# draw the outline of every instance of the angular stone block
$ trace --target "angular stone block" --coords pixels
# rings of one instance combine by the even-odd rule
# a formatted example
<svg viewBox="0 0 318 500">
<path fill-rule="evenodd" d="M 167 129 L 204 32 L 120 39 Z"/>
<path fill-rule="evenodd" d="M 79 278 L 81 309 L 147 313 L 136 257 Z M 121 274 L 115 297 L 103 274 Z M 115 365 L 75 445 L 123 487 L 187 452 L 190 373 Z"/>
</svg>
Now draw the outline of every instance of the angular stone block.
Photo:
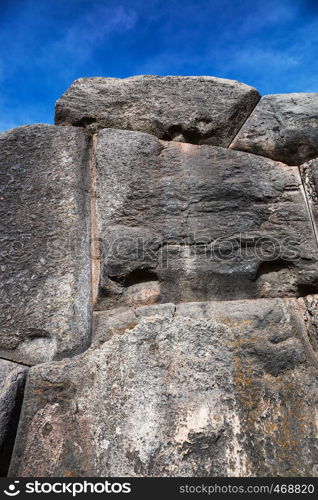
<svg viewBox="0 0 318 500">
<path fill-rule="evenodd" d="M 123 79 L 113 78 L 83 78 L 76 80 L 56 103 L 55 123 L 60 124 L 70 124 L 78 126 L 85 126 L 94 131 L 101 128 L 112 128 L 141 131 L 153 134 L 161 139 L 203 144 L 212 144 L 227 147 L 253 109 L 259 99 L 259 93 L 253 88 L 238 82 L 211 77 L 163 77 L 146 75 Z"/>
<path fill-rule="evenodd" d="M 6 360 L 0 359 L 0 476 L 5 476 L 8 470 L 15 439 L 23 397 L 23 392 L 28 368 Z"/>
<path fill-rule="evenodd" d="M 41 365 L 31 369 L 18 437 L 10 472 L 11 476 L 251 476 L 315 476 L 318 460 L 317 421 L 314 417 L 318 402 L 317 370 L 306 350 L 306 334 L 302 314 L 296 299 L 260 299 L 254 300 L 178 305 L 175 316 L 159 318 L 155 312 L 138 320 L 138 324 L 120 335 L 115 334 L 104 344 L 73 359 Z M 101 330 L 103 313 L 99 313 Z M 106 319 L 105 330 L 109 327 Z"/>
<path fill-rule="evenodd" d="M 97 196 L 97 231 L 101 240 L 100 295 L 97 309 L 105 309 L 127 305 L 150 305 L 154 303 L 192 301 L 213 299 L 222 300 L 260 297 L 301 296 L 318 291 L 317 244 L 298 169 L 255 155 L 222 148 L 161 141 L 150 135 L 137 132 L 106 129 L 98 133 L 96 174 Z"/>
<path fill-rule="evenodd" d="M 292 165 L 298 165 L 308 160 L 318 156 L 318 93 L 290 93 L 264 96 L 258 104 L 233 141 L 230 147 L 238 150 L 250 152 Z"/>
<path fill-rule="evenodd" d="M 0 239 L 1 243 L 0 266 L 1 273 L 0 288 L 0 356 L 30 365 L 80 352 L 87 347 L 90 339 L 91 281 L 89 246 L 88 146 L 88 138 L 83 130 L 70 127 L 59 127 L 47 125 L 33 125 L 15 129 L 0 135 L 0 160 L 2 185 L 0 195 Z"/>
</svg>

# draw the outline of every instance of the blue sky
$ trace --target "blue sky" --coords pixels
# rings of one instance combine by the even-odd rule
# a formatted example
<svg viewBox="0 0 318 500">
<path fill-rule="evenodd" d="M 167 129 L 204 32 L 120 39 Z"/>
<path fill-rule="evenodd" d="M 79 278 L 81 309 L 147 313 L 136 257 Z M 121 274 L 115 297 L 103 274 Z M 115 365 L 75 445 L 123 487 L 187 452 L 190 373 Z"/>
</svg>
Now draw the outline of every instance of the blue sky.
<svg viewBox="0 0 318 500">
<path fill-rule="evenodd" d="M 0 131 L 30 123 L 53 123 L 54 104 L 57 99 L 75 79 L 85 76 L 125 77 L 138 74 L 181 75 L 211 75 L 239 80 L 257 87 L 262 94 L 288 92 L 318 92 L 318 0 L 75 0 L 0 0 Z"/>
</svg>

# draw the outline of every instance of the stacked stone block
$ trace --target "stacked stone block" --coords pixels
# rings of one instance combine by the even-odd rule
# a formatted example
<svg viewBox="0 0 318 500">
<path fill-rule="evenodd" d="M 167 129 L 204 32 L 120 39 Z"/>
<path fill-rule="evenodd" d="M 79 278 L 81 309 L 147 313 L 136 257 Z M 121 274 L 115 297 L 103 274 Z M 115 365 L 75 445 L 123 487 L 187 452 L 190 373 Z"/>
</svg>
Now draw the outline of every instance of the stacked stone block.
<svg viewBox="0 0 318 500">
<path fill-rule="evenodd" d="M 125 79 L 87 78 L 77 80 L 56 104 L 56 126 L 39 125 L 22 127 L 0 135 L 1 188 L 1 325 L 0 346 L 2 390 L 0 419 L 4 430 L 0 435 L 1 444 L 10 442 L 5 461 L 10 476 L 316 476 L 318 463 L 317 308 L 318 281 L 317 222 L 318 94 L 292 94 L 260 97 L 255 89 L 237 82 L 209 77 L 164 77 L 140 76 Z M 23 383 L 27 372 L 27 381 L 21 413 Z M 12 450 L 18 420 L 18 433 Z"/>
</svg>

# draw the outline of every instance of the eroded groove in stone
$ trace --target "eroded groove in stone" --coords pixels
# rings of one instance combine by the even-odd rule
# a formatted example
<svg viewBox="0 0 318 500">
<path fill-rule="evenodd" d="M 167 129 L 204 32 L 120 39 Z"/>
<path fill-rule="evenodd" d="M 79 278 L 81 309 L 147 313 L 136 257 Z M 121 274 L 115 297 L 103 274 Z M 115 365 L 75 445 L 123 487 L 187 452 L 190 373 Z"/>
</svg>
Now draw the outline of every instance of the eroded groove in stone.
<svg viewBox="0 0 318 500">
<path fill-rule="evenodd" d="M 79 357 L 32 368 L 15 453 L 10 472 L 11 476 L 219 476 L 314 476 L 318 457 L 317 446 L 317 425 L 312 413 L 317 403 L 317 370 L 307 357 L 299 333 L 299 321 L 303 321 L 295 299 L 261 299 L 257 300 L 181 304 L 176 307 L 167 304 L 136 309 L 134 313 L 135 326 L 130 326 L 125 333 L 120 332 L 120 321 L 127 322 L 128 318 L 113 318 L 114 334 L 98 348 L 94 347 Z M 99 312 L 99 334 L 109 330 L 109 314 Z"/>
<path fill-rule="evenodd" d="M 173 76 L 163 77 L 146 75 L 123 79 L 113 78 L 81 78 L 75 82 L 56 103 L 55 124 L 69 124 L 87 128 L 94 131 L 103 128 L 112 128 L 132 130 L 150 133 L 164 140 L 171 140 L 199 144 L 211 144 L 227 147 L 255 106 L 260 97 L 257 91 L 253 88 L 235 81 L 211 77 L 177 77 Z"/>
<path fill-rule="evenodd" d="M 47 125 L 33 125 L 18 128 L 0 135 L 0 158 L 2 183 L 0 205 L 1 253 L 0 308 L 0 356 L 28 364 L 34 364 L 75 354 L 84 350 L 89 345 L 91 333 L 91 280 L 89 238 L 89 210 L 88 161 L 89 141 L 85 131 L 71 127 L 59 127 Z"/>
<path fill-rule="evenodd" d="M 307 341 L 307 348 L 311 353 L 313 358 L 316 362 L 318 368 L 318 301 L 318 295 L 316 294 L 314 295 L 309 295 L 305 297 L 298 299 L 298 306 L 302 312 L 304 321 L 303 327 L 299 329 L 302 331 L 302 335 Z"/>
<path fill-rule="evenodd" d="M 100 295 L 97 306 L 99 310 L 128 305 L 134 306 L 162 302 L 179 302 L 211 299 L 224 300 L 259 297 L 301 296 L 318 291 L 317 245 L 312 223 L 302 191 L 302 184 L 298 169 L 254 155 L 222 148 L 161 141 L 150 135 L 136 132 L 105 129 L 97 135 L 97 223 L 101 240 L 101 264 Z M 140 279 L 132 285 L 130 278 L 133 274 Z"/>
<path fill-rule="evenodd" d="M 315 186 L 312 185 L 310 178 L 311 177 L 310 166 L 307 167 L 307 163 L 299 167 L 299 174 L 302 181 L 302 190 L 308 213 L 316 240 L 318 247 L 318 239 L 317 218 L 317 212 L 316 201 Z"/>
<path fill-rule="evenodd" d="M 99 235 L 96 220 L 96 138 L 95 134 L 92 138 L 90 160 L 90 215 L 91 237 L 91 253 L 92 275 L 92 300 L 93 306 L 97 303 L 99 285 L 100 273 L 100 246 Z"/>
<path fill-rule="evenodd" d="M 318 159 L 314 159 L 300 166 L 300 173 L 302 178 L 304 191 L 307 200 L 308 206 L 308 210 L 310 211 L 311 217 L 312 222 L 316 236 L 317 241 L 318 243 L 318 227 L 317 229 L 318 221 Z"/>
</svg>

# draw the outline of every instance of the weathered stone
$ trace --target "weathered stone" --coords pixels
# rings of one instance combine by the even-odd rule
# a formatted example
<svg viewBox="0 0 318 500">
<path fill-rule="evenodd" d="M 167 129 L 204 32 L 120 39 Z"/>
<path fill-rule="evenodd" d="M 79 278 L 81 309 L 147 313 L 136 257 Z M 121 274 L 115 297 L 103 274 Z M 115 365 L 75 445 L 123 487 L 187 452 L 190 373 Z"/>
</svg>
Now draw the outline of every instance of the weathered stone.
<svg viewBox="0 0 318 500">
<path fill-rule="evenodd" d="M 173 317 L 175 313 L 176 308 L 175 304 L 171 303 L 165 303 L 163 304 L 159 304 L 148 306 L 143 306 L 139 307 L 134 310 L 137 318 L 141 321 L 141 319 L 157 317 L 158 318 L 165 319 Z"/>
<path fill-rule="evenodd" d="M 227 147 L 253 109 L 259 99 L 259 93 L 253 88 L 235 81 L 209 77 L 163 77 L 146 75 L 123 79 L 113 78 L 82 78 L 74 82 L 56 104 L 55 123 L 60 124 L 70 124 L 78 126 L 85 126 L 94 131 L 101 128 L 113 128 L 140 131 L 150 133 L 164 140 L 172 140 L 200 144 L 212 144 Z"/>
<path fill-rule="evenodd" d="M 318 232 L 317 228 L 318 224 L 318 159 L 314 159 L 301 165 L 300 170 L 307 199 L 312 217 L 312 221 L 314 229 L 317 237 Z"/>
<path fill-rule="evenodd" d="M 264 96 L 258 104 L 233 141 L 230 147 L 238 150 L 250 152 L 292 165 L 298 165 L 308 160 L 318 156 L 318 93 L 303 93 L 299 94 L 291 93 Z"/>
<path fill-rule="evenodd" d="M 141 306 L 136 308 L 128 307 L 121 307 L 104 311 L 95 311 L 93 315 L 93 346 L 98 345 L 110 339 L 113 334 L 122 334 L 126 332 L 126 330 L 134 328 L 141 320 L 147 318 L 166 319 L 174 316 L 176 308 L 175 304 L 167 303 L 159 304 L 147 306 Z"/>
<path fill-rule="evenodd" d="M 137 325 L 139 321 L 135 313 L 134 309 L 127 307 L 121 307 L 108 311 L 95 311 L 93 315 L 93 345 L 98 345 L 110 339 L 113 334 L 123 334 L 126 330 L 134 328 Z"/>
<path fill-rule="evenodd" d="M 10 472 L 11 476 L 253 476 L 315 476 L 318 459 L 317 421 L 314 417 L 318 402 L 317 369 L 307 354 L 305 338 L 307 334 L 297 299 L 261 299 L 256 300 L 178 305 L 175 317 L 161 318 L 154 314 L 141 320 L 139 324 L 122 335 L 113 335 L 108 342 L 73 359 L 41 365 L 31 369 L 22 417 Z"/>
<path fill-rule="evenodd" d="M 0 240 L 0 359 L 0 396 L 0 474 L 14 476 L 181 476 L 210 477 L 231 476 L 310 477 L 318 475 L 318 145 L 318 94 L 266 95 L 256 107 L 259 97 L 257 90 L 237 82 L 208 77 L 163 77 L 141 76 L 126 79 L 90 78 L 77 80 L 56 104 L 56 123 L 66 126 L 30 125 L 0 135 Z M 20 412 L 27 369 L 23 364 L 37 366 L 30 368 L 21 417 Z"/>
<path fill-rule="evenodd" d="M 28 369 L 26 366 L 19 365 L 6 360 L 0 359 L 0 476 L 5 476 L 7 473 L 14 444 L 19 418 L 22 403 L 25 380 Z"/>
<path fill-rule="evenodd" d="M 176 302 L 215 299 L 235 299 L 259 297 L 301 296 L 318 291 L 317 244 L 298 169 L 254 155 L 222 148 L 161 141 L 150 135 L 136 132 L 105 129 L 99 133 L 97 141 L 97 224 L 101 245 L 101 264 L 100 295 L 97 308 L 101 310 L 126 305 L 145 305 L 157 302 Z"/>
<path fill-rule="evenodd" d="M 86 133 L 82 130 L 71 127 L 58 127 L 46 125 L 35 125 L 18 128 L 0 135 L 0 157 L 2 185 L 0 195 L 0 220 L 1 244 L 0 267 L 1 271 L 0 290 L 0 356 L 16 361 L 33 364 L 79 352 L 86 348 L 90 339 L 91 280 L 90 276 L 88 182 L 88 141 Z"/>
<path fill-rule="evenodd" d="M 318 242 L 318 159 L 314 159 L 301 165 L 300 170 L 307 201 L 312 220 L 313 229 L 316 235 L 316 237 Z M 309 295 L 302 300 L 300 298 L 299 302 L 304 310 L 304 315 L 307 322 L 307 328 L 309 337 L 314 350 L 318 352 L 318 295 L 314 294 L 315 295 Z"/>
<path fill-rule="evenodd" d="M 318 364 L 318 295 L 308 295 L 308 296 L 298 299 L 299 307 L 302 309 L 305 322 L 306 322 L 306 329 L 308 333 L 308 340 L 313 350 L 316 354 L 317 358 L 317 366 Z"/>
</svg>

